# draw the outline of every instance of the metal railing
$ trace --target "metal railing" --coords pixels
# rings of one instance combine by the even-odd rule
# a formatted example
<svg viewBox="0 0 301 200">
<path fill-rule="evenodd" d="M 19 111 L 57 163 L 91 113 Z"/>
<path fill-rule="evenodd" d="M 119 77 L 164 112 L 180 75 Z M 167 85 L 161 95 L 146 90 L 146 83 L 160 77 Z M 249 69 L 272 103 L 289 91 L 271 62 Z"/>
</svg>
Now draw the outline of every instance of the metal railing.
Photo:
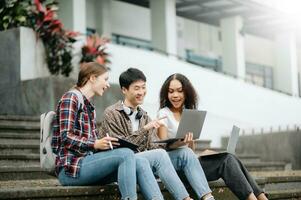
<svg viewBox="0 0 301 200">
<path fill-rule="evenodd" d="M 297 131 L 297 132 L 301 131 L 301 124 L 285 124 L 283 125 L 265 126 L 260 127 L 246 128 L 242 129 L 241 134 L 242 135 L 256 135 L 263 134 L 285 132 L 293 132 Z"/>
</svg>

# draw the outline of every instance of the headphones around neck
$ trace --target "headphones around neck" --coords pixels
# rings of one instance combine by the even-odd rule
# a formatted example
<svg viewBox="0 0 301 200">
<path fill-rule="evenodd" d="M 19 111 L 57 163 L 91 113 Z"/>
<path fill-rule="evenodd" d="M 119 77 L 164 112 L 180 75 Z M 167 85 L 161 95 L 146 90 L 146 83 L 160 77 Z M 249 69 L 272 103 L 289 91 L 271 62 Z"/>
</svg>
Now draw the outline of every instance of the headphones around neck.
<svg viewBox="0 0 301 200">
<path fill-rule="evenodd" d="M 131 116 L 134 112 L 131 108 L 126 106 L 123 104 L 123 109 L 125 113 L 129 116 Z M 136 113 L 135 119 L 140 120 L 142 118 L 143 114 L 143 113 L 138 106 L 137 111 L 137 115 Z"/>
</svg>

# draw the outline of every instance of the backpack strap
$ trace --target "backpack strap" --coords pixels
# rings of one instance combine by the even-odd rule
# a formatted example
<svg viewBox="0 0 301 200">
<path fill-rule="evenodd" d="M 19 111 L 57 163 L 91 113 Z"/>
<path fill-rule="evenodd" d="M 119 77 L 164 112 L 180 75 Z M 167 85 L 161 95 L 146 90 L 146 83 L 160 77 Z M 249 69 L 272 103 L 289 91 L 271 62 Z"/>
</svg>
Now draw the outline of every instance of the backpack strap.
<svg viewBox="0 0 301 200">
<path fill-rule="evenodd" d="M 79 102 L 78 103 L 78 110 L 81 109 L 84 104 L 84 99 L 82 94 L 79 90 L 75 89 L 71 89 L 73 90 L 69 90 L 73 93 L 75 93 L 77 97 Z"/>
<path fill-rule="evenodd" d="M 76 94 L 77 97 L 79 102 L 78 103 L 78 110 L 79 110 L 83 107 L 84 103 L 84 99 L 82 93 L 77 89 L 76 89 L 69 90 L 73 93 Z M 90 125 L 92 125 L 92 117 L 90 112 L 88 108 L 88 113 Z M 91 133 L 91 126 L 89 126 L 89 133 Z"/>
</svg>

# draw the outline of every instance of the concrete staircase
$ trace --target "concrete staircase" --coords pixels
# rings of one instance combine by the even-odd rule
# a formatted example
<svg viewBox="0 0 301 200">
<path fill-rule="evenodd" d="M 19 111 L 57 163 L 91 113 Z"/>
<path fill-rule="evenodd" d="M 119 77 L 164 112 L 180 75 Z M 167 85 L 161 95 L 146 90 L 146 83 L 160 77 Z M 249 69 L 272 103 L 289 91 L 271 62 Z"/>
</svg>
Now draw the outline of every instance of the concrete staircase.
<svg viewBox="0 0 301 200">
<path fill-rule="evenodd" d="M 117 185 L 113 184 L 101 186 L 62 187 L 55 177 L 48 175 L 39 168 L 39 117 L 4 116 L 0 116 L 0 199 L 93 199 L 120 199 Z M 260 186 L 265 188 L 266 192 L 270 195 L 270 199 L 301 199 L 301 171 L 283 171 L 285 167 L 285 163 L 272 163 L 262 162 L 257 155 L 239 155 L 242 160 L 250 170 L 261 171 L 252 173 L 256 176 L 256 180 Z M 217 200 L 231 200 L 236 199 L 226 186 L 222 180 L 211 182 L 209 183 Z M 210 148 L 210 141 L 199 141 L 199 149 Z M 166 200 L 172 198 L 161 183 L 159 183 Z M 143 199 L 140 195 L 139 199 Z M 275 170 L 282 170 L 275 172 Z"/>
</svg>

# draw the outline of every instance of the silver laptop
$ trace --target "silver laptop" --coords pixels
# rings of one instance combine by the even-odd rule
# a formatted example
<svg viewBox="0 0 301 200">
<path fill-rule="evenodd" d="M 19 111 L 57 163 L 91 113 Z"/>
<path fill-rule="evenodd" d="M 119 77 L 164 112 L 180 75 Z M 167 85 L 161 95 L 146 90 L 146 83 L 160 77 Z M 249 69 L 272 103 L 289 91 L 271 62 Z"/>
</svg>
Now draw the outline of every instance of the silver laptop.
<svg viewBox="0 0 301 200">
<path fill-rule="evenodd" d="M 200 136 L 207 112 L 205 111 L 201 111 L 193 109 L 184 109 L 182 115 L 175 138 L 168 139 L 164 140 L 154 141 L 154 143 L 172 143 L 178 140 L 183 140 L 185 136 L 188 132 L 192 132 L 193 134 L 193 139 L 198 139 Z"/>
<path fill-rule="evenodd" d="M 235 150 L 238 142 L 239 136 L 240 128 L 238 128 L 238 127 L 234 125 L 232 128 L 232 129 L 229 139 L 226 151 L 214 152 L 216 151 L 212 152 L 211 151 L 207 152 L 209 153 L 203 152 L 206 153 L 200 156 L 207 156 L 214 155 L 218 154 L 227 153 L 235 154 Z"/>
<path fill-rule="evenodd" d="M 235 150 L 238 142 L 239 136 L 240 128 L 238 128 L 238 127 L 234 125 L 232 129 L 230 137 L 228 143 L 226 152 L 227 151 L 229 153 L 235 154 Z"/>
</svg>

